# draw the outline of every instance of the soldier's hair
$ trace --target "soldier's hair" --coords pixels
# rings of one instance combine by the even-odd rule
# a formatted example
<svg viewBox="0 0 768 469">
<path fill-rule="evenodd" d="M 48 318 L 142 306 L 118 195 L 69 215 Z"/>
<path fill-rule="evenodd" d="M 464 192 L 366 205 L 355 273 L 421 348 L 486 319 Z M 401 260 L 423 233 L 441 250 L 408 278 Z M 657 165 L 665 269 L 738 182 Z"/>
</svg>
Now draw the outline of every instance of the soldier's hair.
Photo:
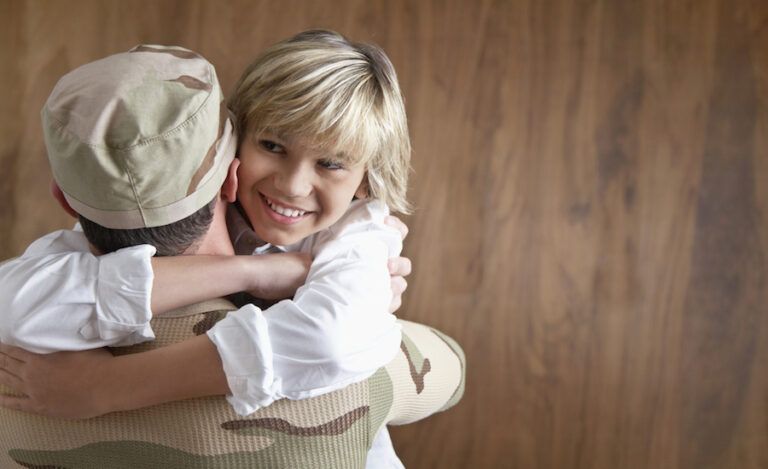
<svg viewBox="0 0 768 469">
<path fill-rule="evenodd" d="M 149 228 L 127 229 L 113 229 L 105 227 L 79 215 L 79 220 L 87 240 L 104 254 L 128 247 L 143 244 L 149 244 L 156 247 L 158 256 L 168 256 L 179 255 L 190 249 L 194 250 L 196 245 L 202 238 L 209 228 L 213 219 L 216 197 L 211 202 L 191 215 L 181 220 L 166 225 Z"/>
<path fill-rule="evenodd" d="M 384 201 L 394 212 L 409 213 L 411 208 L 406 198 L 411 150 L 404 104 L 394 67 L 384 52 L 375 45 L 351 42 L 336 32 L 324 30 L 309 30 L 268 48 L 244 71 L 229 102 L 241 138 L 255 138 L 259 133 L 268 132 L 280 137 L 297 137 L 326 151 L 337 154 L 336 160 L 347 166 L 365 164 L 368 195 Z"/>
</svg>

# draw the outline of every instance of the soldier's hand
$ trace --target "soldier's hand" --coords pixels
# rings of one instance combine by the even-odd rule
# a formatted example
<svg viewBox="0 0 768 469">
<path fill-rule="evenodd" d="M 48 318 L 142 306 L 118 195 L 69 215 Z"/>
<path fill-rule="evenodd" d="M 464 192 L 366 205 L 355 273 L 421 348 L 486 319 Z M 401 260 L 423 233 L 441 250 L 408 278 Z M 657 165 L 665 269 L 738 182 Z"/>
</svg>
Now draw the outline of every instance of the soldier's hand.
<svg viewBox="0 0 768 469">
<path fill-rule="evenodd" d="M 62 352 L 47 354 L 35 354 L 16 347 L 0 344 L 0 384 L 12 389 L 23 396 L 13 396 L 0 394 L 0 406 L 21 411 L 52 417 L 71 419 L 81 419 L 94 417 L 107 412 L 101 406 L 104 402 L 98 392 L 99 386 L 104 376 L 102 372 L 107 361 L 115 359 L 107 349 L 101 349 L 78 352 Z"/>
</svg>

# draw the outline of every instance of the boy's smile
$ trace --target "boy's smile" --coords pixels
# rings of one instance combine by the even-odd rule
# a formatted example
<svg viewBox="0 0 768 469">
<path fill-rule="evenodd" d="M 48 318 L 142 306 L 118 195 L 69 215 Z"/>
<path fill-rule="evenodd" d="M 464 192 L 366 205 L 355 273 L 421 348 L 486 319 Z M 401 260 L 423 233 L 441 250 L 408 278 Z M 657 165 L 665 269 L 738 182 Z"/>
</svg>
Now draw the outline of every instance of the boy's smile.
<svg viewBox="0 0 768 469">
<path fill-rule="evenodd" d="M 269 216 L 278 223 L 291 224 L 298 222 L 307 216 L 311 215 L 313 212 L 288 205 L 269 198 L 260 193 L 265 210 Z"/>
<path fill-rule="evenodd" d="M 246 137 L 240 145 L 239 156 L 241 163 L 238 169 L 238 199 L 256 234 L 264 241 L 278 245 L 293 244 L 316 232 L 329 227 L 343 215 L 355 195 L 363 196 L 361 188 L 365 172 L 362 164 L 346 168 L 326 152 L 312 148 L 299 139 L 287 139 L 264 133 Z"/>
</svg>

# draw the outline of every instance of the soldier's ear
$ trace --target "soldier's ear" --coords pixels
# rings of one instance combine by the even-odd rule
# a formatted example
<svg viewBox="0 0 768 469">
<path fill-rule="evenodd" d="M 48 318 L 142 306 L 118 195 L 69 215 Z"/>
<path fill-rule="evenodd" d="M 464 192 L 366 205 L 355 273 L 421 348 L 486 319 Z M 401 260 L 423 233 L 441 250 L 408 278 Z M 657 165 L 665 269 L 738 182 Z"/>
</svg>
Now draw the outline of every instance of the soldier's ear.
<svg viewBox="0 0 768 469">
<path fill-rule="evenodd" d="M 228 169 L 227 175 L 221 189 L 221 197 L 229 203 L 233 203 L 236 199 L 238 185 L 237 170 L 240 164 L 240 160 L 238 158 L 234 158 Z"/>
<path fill-rule="evenodd" d="M 63 210 L 74 218 L 78 218 L 78 214 L 70 205 L 66 199 L 62 191 L 56 182 L 52 178 L 50 185 L 50 191 L 55 200 L 57 201 Z"/>
</svg>

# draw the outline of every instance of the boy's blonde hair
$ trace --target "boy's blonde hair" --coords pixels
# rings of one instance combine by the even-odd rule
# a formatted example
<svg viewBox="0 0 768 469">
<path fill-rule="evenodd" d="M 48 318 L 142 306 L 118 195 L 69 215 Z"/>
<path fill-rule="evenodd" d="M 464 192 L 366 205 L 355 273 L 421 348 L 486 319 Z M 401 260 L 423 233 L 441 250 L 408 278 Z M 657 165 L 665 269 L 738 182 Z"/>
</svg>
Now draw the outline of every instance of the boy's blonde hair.
<svg viewBox="0 0 768 469">
<path fill-rule="evenodd" d="M 348 166 L 364 163 L 366 170 L 366 182 L 369 196 L 382 200 L 394 211 L 407 214 L 411 211 L 406 195 L 411 149 L 403 100 L 393 65 L 381 49 L 370 44 L 352 43 L 334 31 L 310 30 L 268 48 L 247 68 L 236 86 L 229 105 L 234 115 L 240 138 L 251 138 L 262 131 L 285 137 L 299 137 L 330 152 L 338 153 L 339 162 Z"/>
</svg>

